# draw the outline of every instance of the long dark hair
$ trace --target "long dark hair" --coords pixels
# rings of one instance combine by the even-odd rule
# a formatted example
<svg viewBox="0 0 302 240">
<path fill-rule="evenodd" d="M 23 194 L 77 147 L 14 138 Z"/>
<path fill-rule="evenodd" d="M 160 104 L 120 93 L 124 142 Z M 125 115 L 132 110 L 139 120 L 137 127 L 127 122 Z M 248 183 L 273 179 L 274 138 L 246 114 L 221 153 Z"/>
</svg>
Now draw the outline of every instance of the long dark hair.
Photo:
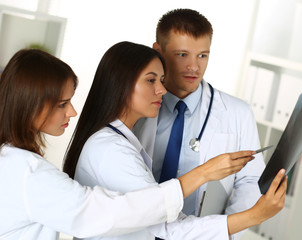
<svg viewBox="0 0 302 240">
<path fill-rule="evenodd" d="M 159 53 L 150 47 L 130 42 L 120 42 L 111 47 L 104 55 L 100 62 L 96 71 L 94 79 L 79 119 L 71 141 L 66 152 L 63 170 L 73 179 L 76 167 L 80 154 L 85 143 L 90 136 L 111 122 L 117 119 L 127 109 L 138 77 L 142 70 L 155 58 L 159 58 L 164 65 L 163 60 Z"/>
<path fill-rule="evenodd" d="M 47 104 L 50 113 L 59 101 L 64 87 L 68 79 L 73 79 L 75 88 L 77 85 L 77 77 L 69 66 L 59 59 L 43 51 L 35 49 L 24 49 L 17 52 L 11 59 L 3 71 L 0 82 L 0 145 L 7 143 L 19 148 L 25 149 L 34 152 L 38 154 L 43 155 L 42 147 L 45 146 L 43 136 L 39 130 L 34 128 L 34 121 L 39 115 Z"/>
</svg>

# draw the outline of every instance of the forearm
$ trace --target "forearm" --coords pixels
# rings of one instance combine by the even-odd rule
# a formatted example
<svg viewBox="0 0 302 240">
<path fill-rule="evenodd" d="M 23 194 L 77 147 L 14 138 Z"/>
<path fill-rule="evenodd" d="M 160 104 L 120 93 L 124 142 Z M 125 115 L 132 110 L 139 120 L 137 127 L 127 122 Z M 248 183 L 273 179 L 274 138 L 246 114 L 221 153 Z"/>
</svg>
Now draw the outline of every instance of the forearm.
<svg viewBox="0 0 302 240">
<path fill-rule="evenodd" d="M 229 235 L 232 235 L 250 227 L 260 224 L 262 221 L 253 214 L 252 209 L 248 209 L 248 210 L 242 212 L 229 215 L 228 214 L 227 220 Z"/>
<path fill-rule="evenodd" d="M 209 160 L 205 163 L 197 167 L 179 178 L 182 188 L 184 196 L 185 198 L 206 182 L 210 181 L 219 180 L 224 178 L 239 171 L 245 166 L 247 162 L 253 159 L 252 154 L 256 153 L 252 151 L 239 151 L 241 152 L 228 153 L 219 155 Z"/>
<path fill-rule="evenodd" d="M 184 198 L 185 198 L 191 194 L 196 190 L 202 185 L 207 182 L 205 175 L 206 177 L 206 175 L 201 166 L 194 168 L 194 169 L 178 178 L 180 182 L 182 189 Z"/>
<path fill-rule="evenodd" d="M 248 209 L 255 205 L 255 204 L 261 196 L 260 189 L 259 191 L 258 181 L 259 177 L 246 177 L 246 178 L 239 180 L 235 178 L 234 181 L 234 190 L 232 194 L 232 198 L 230 200 L 226 209 L 225 210 L 225 214 L 228 215 L 243 211 Z"/>
</svg>

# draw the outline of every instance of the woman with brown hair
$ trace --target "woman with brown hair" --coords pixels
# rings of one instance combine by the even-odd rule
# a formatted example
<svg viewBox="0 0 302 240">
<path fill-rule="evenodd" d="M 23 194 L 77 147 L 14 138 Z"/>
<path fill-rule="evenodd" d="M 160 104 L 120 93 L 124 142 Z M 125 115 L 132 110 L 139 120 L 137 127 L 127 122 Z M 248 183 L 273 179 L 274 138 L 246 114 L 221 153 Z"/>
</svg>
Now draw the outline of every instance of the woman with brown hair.
<svg viewBox="0 0 302 240">
<path fill-rule="evenodd" d="M 109 191 L 101 187 L 90 188 L 82 186 L 57 169 L 43 157 L 43 150 L 45 146 L 44 133 L 56 136 L 63 134 L 71 117 L 77 114 L 70 102 L 78 82 L 76 75 L 68 65 L 55 57 L 39 50 L 28 49 L 30 50 L 21 50 L 14 55 L 5 68 L 1 76 L 0 85 L 0 187 L 1 194 L 0 201 L 0 239 L 45 240 L 51 240 L 58 239 L 58 231 L 79 237 L 89 237 L 99 235 L 110 235 L 125 234 L 161 222 L 175 220 L 183 205 L 183 194 L 179 180 L 173 180 L 168 183 L 124 195 L 117 192 Z"/>
</svg>

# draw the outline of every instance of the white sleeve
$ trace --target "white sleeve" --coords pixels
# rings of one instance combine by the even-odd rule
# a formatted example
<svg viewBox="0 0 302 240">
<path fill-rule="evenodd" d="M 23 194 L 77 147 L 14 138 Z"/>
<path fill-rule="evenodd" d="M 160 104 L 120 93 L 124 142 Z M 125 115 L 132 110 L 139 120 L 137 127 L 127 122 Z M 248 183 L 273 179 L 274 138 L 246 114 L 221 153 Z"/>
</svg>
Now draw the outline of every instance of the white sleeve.
<svg viewBox="0 0 302 240">
<path fill-rule="evenodd" d="M 49 163 L 43 160 L 35 161 L 24 176 L 24 186 L 23 191 L 25 207 L 30 220 L 34 222 L 38 222 L 53 229 L 81 238 L 99 235 L 118 235 L 136 231 L 145 227 L 167 221 L 172 221 L 176 219 L 183 205 L 182 191 L 178 180 L 172 180 L 168 182 L 138 191 L 123 194 L 116 192 L 109 191 L 100 187 L 91 188 L 82 186 L 78 183 L 69 178 L 67 174 L 61 172 Z"/>
<path fill-rule="evenodd" d="M 227 220 L 227 215 L 212 215 L 200 218 L 191 215 L 187 216 L 181 212 L 178 219 L 172 223 L 161 224 L 149 227 L 148 230 L 158 237 L 168 240 L 189 240 L 193 239 L 212 240 L 229 240 L 230 238 L 228 233 Z"/>
<path fill-rule="evenodd" d="M 77 170 L 81 173 L 79 177 L 84 181 L 88 178 L 90 182 L 97 182 L 109 189 L 117 190 L 125 193 L 131 191 L 152 186 L 158 185 L 154 179 L 152 174 L 144 163 L 142 157 L 131 144 L 124 144 L 122 149 L 117 141 L 115 141 L 107 146 L 105 152 L 104 145 L 95 143 L 90 142 L 90 146 L 82 151 L 83 156 L 81 159 L 85 161 L 79 161 Z M 227 226 L 227 216 L 221 215 L 200 218 L 192 216 L 186 216 L 182 213 L 174 223 L 165 223 L 150 227 L 148 230 L 154 235 L 161 238 L 175 240 L 175 239 L 184 240 L 199 239 L 228 240 L 229 238 Z"/>
</svg>

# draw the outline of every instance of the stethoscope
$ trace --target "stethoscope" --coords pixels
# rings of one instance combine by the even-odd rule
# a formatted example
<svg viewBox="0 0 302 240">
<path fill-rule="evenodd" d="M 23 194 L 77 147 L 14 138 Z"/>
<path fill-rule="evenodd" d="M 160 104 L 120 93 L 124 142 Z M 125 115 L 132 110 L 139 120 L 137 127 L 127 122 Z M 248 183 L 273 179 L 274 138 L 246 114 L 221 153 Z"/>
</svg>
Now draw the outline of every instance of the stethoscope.
<svg viewBox="0 0 302 240">
<path fill-rule="evenodd" d="M 118 129 L 110 124 L 105 125 L 110 128 L 117 133 L 122 136 L 126 139 L 128 140 L 128 138 Z"/>
<path fill-rule="evenodd" d="M 214 94 L 214 90 L 212 86 L 208 83 L 210 88 L 211 94 L 211 96 L 209 106 L 206 117 L 200 132 L 198 138 L 192 138 L 189 143 L 190 148 L 194 151 L 197 152 L 199 152 L 200 141 L 203 134 L 208 121 L 208 120 L 212 106 Z"/>
<path fill-rule="evenodd" d="M 203 134 L 209 118 L 210 113 L 212 106 L 214 94 L 214 90 L 212 86 L 208 83 L 210 88 L 211 94 L 211 96 L 209 106 L 206 117 L 200 132 L 198 138 L 192 138 L 189 143 L 190 148 L 194 151 L 197 152 L 199 152 L 200 141 Z M 113 130 L 117 133 L 121 135 L 127 139 L 127 137 L 119 130 L 110 124 L 107 124 L 107 127 L 111 128 Z"/>
</svg>

